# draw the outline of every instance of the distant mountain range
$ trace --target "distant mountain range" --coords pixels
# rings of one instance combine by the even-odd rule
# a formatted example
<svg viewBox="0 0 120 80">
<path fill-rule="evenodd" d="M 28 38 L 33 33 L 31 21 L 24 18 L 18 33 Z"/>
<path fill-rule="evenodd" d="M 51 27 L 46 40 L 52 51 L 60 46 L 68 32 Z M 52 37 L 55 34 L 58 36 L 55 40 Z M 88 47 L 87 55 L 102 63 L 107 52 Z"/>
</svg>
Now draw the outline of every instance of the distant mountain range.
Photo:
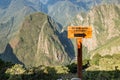
<svg viewBox="0 0 120 80">
<path fill-rule="evenodd" d="M 20 15 L 20 14 L 24 15 L 23 14 L 27 9 L 22 12 L 18 12 L 21 11 L 22 11 L 22 9 L 26 8 L 26 7 L 31 9 L 35 11 L 36 12 L 40 12 L 38 11 L 48 14 L 50 16 L 63 26 L 67 26 L 68 24 L 71 20 L 76 15 L 81 12 L 85 12 L 90 10 L 91 9 L 95 6 L 103 4 L 119 4 L 120 2 L 119 0 L 1 0 L 0 3 L 0 16 L 3 17 L 3 18 L 0 18 L 0 20 L 4 20 L 4 17 L 6 17 L 5 20 L 7 20 L 6 18 L 12 17 L 16 14 Z M 30 13 L 29 10 L 28 13 Z"/>
<path fill-rule="evenodd" d="M 6 61 L 11 61 L 15 63 L 20 63 L 24 64 L 28 66 L 34 66 L 32 65 L 38 66 L 43 64 L 47 65 L 52 64 L 50 65 L 54 65 L 60 62 L 59 64 L 63 64 L 68 63 L 75 57 L 75 53 L 76 51 L 74 50 L 75 42 L 71 43 L 71 41 L 67 39 L 67 34 L 66 30 L 68 25 L 91 25 L 93 29 L 93 39 L 83 40 L 84 47 L 87 48 L 84 52 L 87 52 L 83 55 L 85 56 L 90 54 L 91 57 L 95 55 L 96 53 L 100 53 L 101 55 L 119 53 L 119 39 L 120 27 L 120 19 L 119 21 L 120 15 L 120 7 L 119 5 L 120 1 L 118 0 L 1 0 L 0 3 L 0 58 L 1 58 Z M 44 31 L 40 33 L 42 26 Z M 35 13 L 37 12 L 43 12 L 41 13 Z M 35 16 L 38 15 L 38 17 Z M 26 27 L 29 26 L 29 28 Z M 34 30 L 33 28 L 34 25 Z M 9 48 L 11 49 L 6 49 Z M 12 55 L 14 56 L 9 56 Z M 44 63 L 42 62 L 45 61 Z"/>
<path fill-rule="evenodd" d="M 92 56 L 91 57 L 92 59 L 93 55 L 98 54 L 98 53 L 102 55 L 103 56 L 107 55 L 120 54 L 120 50 L 119 50 L 120 45 L 119 41 L 120 37 L 119 39 L 120 33 L 120 5 L 109 4 L 105 5 L 102 5 L 94 7 L 93 9 L 89 11 L 89 13 L 85 15 L 86 14 L 82 15 L 84 14 L 78 14 L 71 24 L 72 25 L 82 25 L 86 26 L 88 25 L 92 26 L 93 31 L 93 35 L 92 39 L 88 39 L 84 40 L 84 44 L 88 49 L 88 53 L 89 51 Z"/>
</svg>

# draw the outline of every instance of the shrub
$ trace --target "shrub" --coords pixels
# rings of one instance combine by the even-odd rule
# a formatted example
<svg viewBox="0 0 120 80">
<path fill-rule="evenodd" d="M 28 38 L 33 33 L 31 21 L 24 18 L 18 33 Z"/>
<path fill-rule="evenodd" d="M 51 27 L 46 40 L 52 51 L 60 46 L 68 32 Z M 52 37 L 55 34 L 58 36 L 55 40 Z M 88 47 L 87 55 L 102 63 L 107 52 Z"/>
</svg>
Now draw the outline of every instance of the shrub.
<svg viewBox="0 0 120 80">
<path fill-rule="evenodd" d="M 22 80 L 22 77 L 19 75 L 11 75 L 8 80 Z"/>
<path fill-rule="evenodd" d="M 100 54 L 98 53 L 94 55 L 91 62 L 92 65 L 98 65 L 99 67 L 99 60 L 102 58 Z"/>
<path fill-rule="evenodd" d="M 23 65 L 17 64 L 16 64 L 10 68 L 7 69 L 5 73 L 8 74 L 12 75 L 23 74 L 25 72 L 25 68 L 24 70 Z"/>
<path fill-rule="evenodd" d="M 70 73 L 77 73 L 77 63 L 71 63 L 73 64 L 67 65 L 67 66 L 69 70 Z"/>
</svg>

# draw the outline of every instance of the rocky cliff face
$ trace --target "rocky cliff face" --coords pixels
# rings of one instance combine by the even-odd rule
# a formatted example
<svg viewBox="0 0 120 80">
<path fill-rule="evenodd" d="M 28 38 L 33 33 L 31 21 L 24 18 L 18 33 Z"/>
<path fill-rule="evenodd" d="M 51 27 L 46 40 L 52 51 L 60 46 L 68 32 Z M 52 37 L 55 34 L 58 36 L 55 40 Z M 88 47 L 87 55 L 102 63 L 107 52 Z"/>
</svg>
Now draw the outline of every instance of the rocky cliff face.
<svg viewBox="0 0 120 80">
<path fill-rule="evenodd" d="M 119 5 L 103 5 L 101 6 L 97 6 L 95 7 L 91 10 L 90 10 L 88 14 L 77 15 L 75 21 L 74 19 L 74 24 L 71 25 L 79 25 L 88 26 L 92 26 L 93 32 L 93 37 L 90 39 L 84 39 L 84 45 L 88 47 L 88 51 L 90 52 L 90 50 L 92 55 L 98 53 L 100 53 L 102 55 L 107 55 L 107 54 L 111 55 L 115 53 L 119 53 L 119 51 L 118 47 L 120 47 L 119 44 L 120 27 L 120 19 L 119 21 L 120 17 L 120 9 Z"/>
<path fill-rule="evenodd" d="M 18 33 L 15 37 L 11 39 L 10 44 L 13 49 L 14 54 L 15 54 L 20 61 L 27 66 L 31 66 L 48 65 L 57 65 L 68 64 L 71 59 L 70 53 L 73 57 L 74 53 L 75 52 L 71 53 L 70 50 L 68 53 L 65 48 L 66 47 L 69 45 L 64 46 L 61 44 L 63 44 L 60 39 L 60 38 L 63 39 L 65 38 L 61 36 L 60 35 L 56 29 L 56 25 L 57 25 L 51 18 L 46 15 L 42 13 L 36 13 L 29 16 L 27 16 L 21 27 L 21 28 Z M 69 39 L 68 42 L 70 42 Z M 71 46 L 70 44 L 69 46 Z"/>
</svg>

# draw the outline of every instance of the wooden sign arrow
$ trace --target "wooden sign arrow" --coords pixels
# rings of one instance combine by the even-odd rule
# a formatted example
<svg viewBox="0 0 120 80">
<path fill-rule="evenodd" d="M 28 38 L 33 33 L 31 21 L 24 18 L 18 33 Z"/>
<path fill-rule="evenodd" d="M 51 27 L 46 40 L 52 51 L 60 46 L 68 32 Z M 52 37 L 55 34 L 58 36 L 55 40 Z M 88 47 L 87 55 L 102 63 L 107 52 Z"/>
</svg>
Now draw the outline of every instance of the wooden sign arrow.
<svg viewBox="0 0 120 80">
<path fill-rule="evenodd" d="M 68 26 L 68 38 L 81 38 L 82 37 L 87 38 L 91 38 L 92 36 L 92 28 L 91 27 L 87 27 L 75 26 Z"/>
</svg>

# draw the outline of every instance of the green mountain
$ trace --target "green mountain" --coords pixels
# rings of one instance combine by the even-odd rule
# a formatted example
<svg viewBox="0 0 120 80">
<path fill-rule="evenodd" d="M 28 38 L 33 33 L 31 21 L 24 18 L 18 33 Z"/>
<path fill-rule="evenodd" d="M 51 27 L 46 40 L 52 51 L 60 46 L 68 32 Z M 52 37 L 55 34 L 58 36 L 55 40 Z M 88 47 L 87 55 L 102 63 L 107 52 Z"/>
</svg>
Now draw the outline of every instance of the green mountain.
<svg viewBox="0 0 120 80">
<path fill-rule="evenodd" d="M 48 11 L 44 13 L 47 13 L 49 15 L 64 27 L 68 26 L 71 21 L 72 23 L 72 20 L 75 16 L 81 12 L 86 12 L 86 13 L 92 9 L 94 7 L 99 5 L 108 4 L 119 4 L 120 2 L 119 0 L 50 0 L 52 1 L 46 0 L 47 1 L 40 0 L 45 6 L 47 10 Z"/>
<path fill-rule="evenodd" d="M 92 26 L 93 31 L 92 34 L 92 38 L 90 39 L 84 39 L 83 41 L 83 45 L 87 47 L 88 51 L 88 54 L 90 54 L 90 59 L 94 61 L 95 58 L 98 62 L 98 63 L 103 62 L 101 60 L 105 58 L 105 60 L 106 60 L 108 60 L 108 58 L 106 59 L 106 55 L 107 56 L 109 56 L 113 57 L 114 56 L 118 55 L 119 57 L 120 53 L 120 37 L 119 39 L 120 31 L 120 5 L 116 5 L 112 4 L 111 5 L 106 4 L 104 5 L 97 6 L 92 9 L 86 14 L 82 13 L 76 16 L 72 23 L 70 24 L 73 25 L 79 25 L 88 26 Z M 111 60 L 110 57 L 109 58 L 109 60 L 109 61 L 104 61 L 103 63 L 106 62 L 106 63 L 102 65 L 104 65 L 108 63 L 109 66 L 113 65 L 113 64 L 109 64 L 109 62 Z M 114 60 L 110 62 L 113 62 L 114 64 L 118 64 L 118 62 L 116 63 L 114 63 L 116 60 L 117 59 L 112 59 Z M 95 57 L 96 55 L 100 55 L 96 57 L 98 58 L 97 60 Z M 99 58 L 101 59 L 100 62 L 99 62 Z M 102 69 L 101 67 L 100 69 Z M 84 54 L 84 51 L 83 52 Z M 100 56 L 102 57 L 99 57 Z"/>
<path fill-rule="evenodd" d="M 69 63 L 70 63 L 71 59 L 74 57 L 74 53 L 72 49 L 73 46 L 72 45 L 68 39 L 58 32 L 56 28 L 57 24 L 48 16 L 42 13 L 35 13 L 26 17 L 21 26 L 19 30 L 14 37 L 12 37 L 9 43 L 10 48 L 11 46 L 11 51 L 8 50 L 9 47 L 6 47 L 7 53 L 7 55 L 13 54 L 16 58 L 11 57 L 7 56 L 5 56 L 5 53 L 0 54 L 0 57 L 2 57 L 2 59 L 6 61 L 10 61 L 15 62 L 15 59 L 19 61 L 21 63 L 28 67 L 32 67 L 42 65 L 65 65 Z M 72 50 L 67 50 L 70 48 Z"/>
</svg>

